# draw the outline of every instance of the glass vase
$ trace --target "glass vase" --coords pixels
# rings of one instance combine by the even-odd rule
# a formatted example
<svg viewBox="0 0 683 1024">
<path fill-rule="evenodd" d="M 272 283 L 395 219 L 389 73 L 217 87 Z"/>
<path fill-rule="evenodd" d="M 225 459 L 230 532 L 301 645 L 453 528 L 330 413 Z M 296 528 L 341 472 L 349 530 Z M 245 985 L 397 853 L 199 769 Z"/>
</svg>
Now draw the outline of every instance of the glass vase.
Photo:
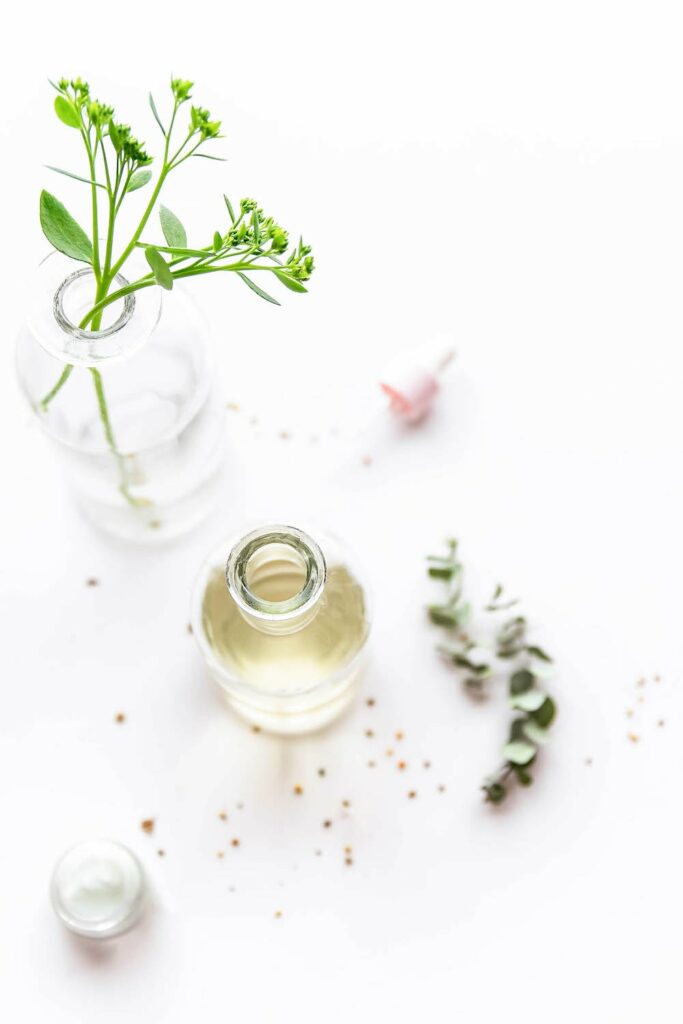
<svg viewBox="0 0 683 1024">
<path fill-rule="evenodd" d="M 95 285 L 92 269 L 53 252 L 41 265 L 33 292 L 34 300 L 17 345 L 17 367 L 20 384 L 46 435 L 55 448 L 78 501 L 87 516 L 107 532 L 126 539 L 150 541 L 178 536 L 198 524 L 209 512 L 218 494 L 223 460 L 224 405 L 216 387 L 207 330 L 198 309 L 181 287 L 163 294 L 157 286 L 138 291 L 106 308 L 98 331 L 82 330 L 77 325 L 92 307 Z M 123 287 L 128 282 L 120 273 L 111 289 Z"/>
</svg>

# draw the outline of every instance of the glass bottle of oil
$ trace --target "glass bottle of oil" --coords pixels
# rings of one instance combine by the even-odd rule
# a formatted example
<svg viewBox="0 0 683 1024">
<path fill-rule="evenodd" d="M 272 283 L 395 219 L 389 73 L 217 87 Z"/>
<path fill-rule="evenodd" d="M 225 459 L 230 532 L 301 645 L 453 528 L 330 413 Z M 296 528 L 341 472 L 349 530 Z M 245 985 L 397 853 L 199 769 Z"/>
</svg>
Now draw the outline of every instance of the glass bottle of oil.
<svg viewBox="0 0 683 1024">
<path fill-rule="evenodd" d="M 269 731 L 291 734 L 312 731 L 328 724 L 348 706 L 356 690 L 369 632 L 369 613 L 366 593 L 348 554 L 339 542 L 331 538 L 316 540 L 295 526 L 265 526 L 220 547 L 204 564 L 196 586 L 192 611 L 193 631 L 212 674 L 223 689 L 231 707 L 251 723 Z"/>
</svg>

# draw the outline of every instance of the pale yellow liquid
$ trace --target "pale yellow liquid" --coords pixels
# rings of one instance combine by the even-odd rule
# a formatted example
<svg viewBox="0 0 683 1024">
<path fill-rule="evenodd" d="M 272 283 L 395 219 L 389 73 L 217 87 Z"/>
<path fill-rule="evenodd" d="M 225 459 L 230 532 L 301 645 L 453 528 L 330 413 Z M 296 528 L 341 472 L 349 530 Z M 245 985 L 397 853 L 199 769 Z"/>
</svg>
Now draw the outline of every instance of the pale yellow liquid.
<svg viewBox="0 0 683 1024">
<path fill-rule="evenodd" d="M 243 682 L 270 693 L 286 694 L 309 689 L 340 673 L 347 664 L 354 673 L 353 661 L 367 639 L 368 625 L 366 604 L 362 587 L 344 565 L 329 566 L 323 593 L 315 617 L 299 631 L 283 635 L 270 635 L 247 623 L 228 592 L 223 571 L 216 567 L 205 590 L 202 608 L 203 630 L 213 652 L 227 672 Z M 265 573 L 252 582 L 253 589 L 264 601 L 282 601 L 299 591 L 302 582 L 297 567 L 281 565 L 271 574 Z"/>
</svg>

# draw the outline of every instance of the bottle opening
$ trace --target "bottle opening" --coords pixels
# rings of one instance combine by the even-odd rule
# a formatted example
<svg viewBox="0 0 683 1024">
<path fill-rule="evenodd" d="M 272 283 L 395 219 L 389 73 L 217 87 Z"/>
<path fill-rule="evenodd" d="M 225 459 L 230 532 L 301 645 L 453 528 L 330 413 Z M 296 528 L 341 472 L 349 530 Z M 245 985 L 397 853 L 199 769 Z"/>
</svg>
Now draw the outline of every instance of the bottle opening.
<svg viewBox="0 0 683 1024">
<path fill-rule="evenodd" d="M 304 590 L 307 579 L 307 564 L 302 554 L 295 548 L 283 542 L 266 543 L 255 551 L 249 558 L 245 568 L 245 582 L 250 592 L 261 601 L 272 603 L 288 602 L 299 595 Z"/>
<path fill-rule="evenodd" d="M 131 294 L 107 307 L 102 311 L 100 328 L 92 330 L 90 323 L 85 329 L 78 326 L 93 306 L 95 293 L 93 271 L 89 268 L 82 268 L 69 275 L 60 285 L 55 293 L 53 310 L 55 318 L 60 328 L 76 338 L 83 340 L 92 340 L 110 337 L 125 326 L 131 318 L 135 309 L 135 296 Z M 124 287 L 130 282 L 120 273 L 115 280 L 116 289 Z"/>
<path fill-rule="evenodd" d="M 327 571 L 324 556 L 318 544 L 308 535 L 294 527 L 284 526 L 271 526 L 254 531 L 237 542 L 230 553 L 226 567 L 226 579 L 229 593 L 247 620 L 264 628 L 279 632 L 284 628 L 297 629 L 306 624 L 315 613 L 325 583 Z"/>
</svg>

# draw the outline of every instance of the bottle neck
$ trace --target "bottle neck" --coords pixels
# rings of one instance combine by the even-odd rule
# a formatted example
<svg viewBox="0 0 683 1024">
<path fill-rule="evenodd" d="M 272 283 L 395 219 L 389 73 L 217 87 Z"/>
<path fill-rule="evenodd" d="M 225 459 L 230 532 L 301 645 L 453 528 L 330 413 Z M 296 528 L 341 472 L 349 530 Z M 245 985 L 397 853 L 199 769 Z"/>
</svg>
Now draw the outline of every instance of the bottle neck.
<svg viewBox="0 0 683 1024">
<path fill-rule="evenodd" d="M 227 561 L 226 579 L 229 592 L 245 620 L 256 629 L 272 635 L 283 635 L 296 632 L 310 623 L 317 613 L 326 578 L 326 563 L 321 549 L 311 537 L 297 528 L 279 525 L 261 528 L 245 536 L 233 546 Z"/>
<path fill-rule="evenodd" d="M 55 252 L 45 259 L 39 269 L 34 288 L 34 301 L 29 313 L 29 328 L 43 348 L 64 363 L 93 367 L 127 357 L 148 340 L 158 322 L 161 310 L 160 288 L 151 287 L 124 295 L 102 309 L 96 331 L 89 322 L 84 328 L 79 326 L 96 303 L 97 283 L 91 267 L 77 264 L 63 254 Z M 119 273 L 108 290 L 109 296 L 125 289 L 129 283 L 128 278 Z"/>
</svg>

